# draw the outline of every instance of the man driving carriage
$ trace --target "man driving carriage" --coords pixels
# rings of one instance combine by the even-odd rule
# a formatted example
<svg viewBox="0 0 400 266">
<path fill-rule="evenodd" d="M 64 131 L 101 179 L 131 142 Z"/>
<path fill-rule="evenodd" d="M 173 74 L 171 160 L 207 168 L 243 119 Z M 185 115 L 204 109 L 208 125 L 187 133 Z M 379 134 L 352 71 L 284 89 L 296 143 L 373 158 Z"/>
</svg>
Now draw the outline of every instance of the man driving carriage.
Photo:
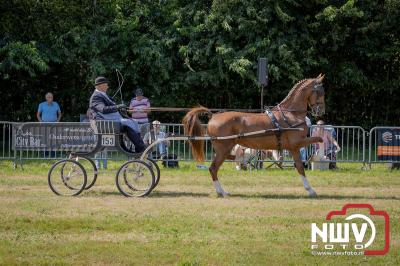
<svg viewBox="0 0 400 266">
<path fill-rule="evenodd" d="M 108 89 L 108 80 L 104 77 L 99 76 L 95 80 L 95 90 L 92 95 L 90 99 L 89 110 L 90 110 L 91 118 L 101 120 L 110 120 L 119 121 L 127 133 L 127 135 L 131 142 L 134 144 L 136 153 L 140 153 L 144 151 L 145 146 L 139 132 L 139 127 L 136 121 L 128 118 L 124 118 L 119 111 L 124 110 L 127 108 L 125 104 L 116 104 L 106 93 Z"/>
</svg>

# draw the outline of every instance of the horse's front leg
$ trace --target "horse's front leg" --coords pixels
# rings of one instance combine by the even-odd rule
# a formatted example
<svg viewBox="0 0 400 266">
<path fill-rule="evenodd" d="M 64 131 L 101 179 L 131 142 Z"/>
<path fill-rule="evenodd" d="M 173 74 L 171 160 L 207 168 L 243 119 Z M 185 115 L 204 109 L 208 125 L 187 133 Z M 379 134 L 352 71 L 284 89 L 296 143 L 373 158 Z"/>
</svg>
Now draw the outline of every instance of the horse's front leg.
<svg viewBox="0 0 400 266">
<path fill-rule="evenodd" d="M 301 177 L 303 184 L 304 188 L 308 191 L 310 197 L 316 197 L 317 195 L 310 185 L 305 175 L 304 167 L 302 162 L 299 150 L 294 150 L 296 151 L 291 151 L 295 164 L 295 166 L 297 170 Z"/>
<path fill-rule="evenodd" d="M 295 144 L 299 147 L 305 147 L 312 144 L 316 143 L 323 142 L 323 139 L 320 137 L 310 137 L 302 139 Z"/>
</svg>

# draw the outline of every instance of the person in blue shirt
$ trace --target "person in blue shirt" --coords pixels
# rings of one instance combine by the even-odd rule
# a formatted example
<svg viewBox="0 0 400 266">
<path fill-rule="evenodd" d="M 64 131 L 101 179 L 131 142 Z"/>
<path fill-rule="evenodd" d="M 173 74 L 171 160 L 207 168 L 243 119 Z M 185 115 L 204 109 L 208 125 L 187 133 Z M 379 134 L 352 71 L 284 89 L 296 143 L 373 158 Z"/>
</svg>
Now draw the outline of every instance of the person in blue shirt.
<svg viewBox="0 0 400 266">
<path fill-rule="evenodd" d="M 46 101 L 39 104 L 38 110 L 36 115 L 39 122 L 59 122 L 61 118 L 61 111 L 59 106 L 58 103 L 53 101 L 53 94 L 49 92 L 45 95 Z"/>
</svg>

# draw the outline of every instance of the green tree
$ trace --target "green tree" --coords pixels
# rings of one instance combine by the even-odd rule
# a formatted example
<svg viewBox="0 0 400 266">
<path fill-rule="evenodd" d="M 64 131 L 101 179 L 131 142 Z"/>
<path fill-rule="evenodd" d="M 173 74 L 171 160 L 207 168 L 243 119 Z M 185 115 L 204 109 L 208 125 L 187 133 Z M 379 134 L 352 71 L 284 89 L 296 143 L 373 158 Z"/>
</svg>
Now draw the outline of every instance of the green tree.
<svg viewBox="0 0 400 266">
<path fill-rule="evenodd" d="M 33 120 L 37 106 L 47 91 L 53 91 L 63 110 L 65 119 L 77 120 L 78 114 L 86 112 L 89 97 L 93 90 L 93 79 L 100 74 L 110 77 L 113 93 L 117 85 L 115 69 L 119 69 L 125 76 L 123 101 L 129 101 L 136 86 L 142 87 L 154 106 L 190 107 L 197 104 L 223 108 L 259 108 L 259 88 L 256 75 L 257 59 L 266 56 L 269 61 L 269 84 L 265 98 L 266 104 L 273 105 L 282 100 L 297 80 L 316 76 L 321 72 L 326 74 L 326 94 L 327 108 L 326 121 L 337 124 L 355 124 L 367 127 L 379 124 L 397 124 L 400 113 L 398 93 L 400 68 L 399 45 L 400 4 L 398 0 L 374 1 L 350 1 L 316 0 L 312 1 L 278 0 L 261 1 L 251 0 L 216 0 L 212 1 L 158 0 L 133 1 L 123 0 L 64 1 L 60 0 L 5 0 L 0 3 L 0 86 L 4 96 L 0 100 L 5 109 L 0 115 L 3 120 Z M 154 113 L 153 116 L 166 121 L 179 121 L 183 114 L 166 114 Z"/>
</svg>

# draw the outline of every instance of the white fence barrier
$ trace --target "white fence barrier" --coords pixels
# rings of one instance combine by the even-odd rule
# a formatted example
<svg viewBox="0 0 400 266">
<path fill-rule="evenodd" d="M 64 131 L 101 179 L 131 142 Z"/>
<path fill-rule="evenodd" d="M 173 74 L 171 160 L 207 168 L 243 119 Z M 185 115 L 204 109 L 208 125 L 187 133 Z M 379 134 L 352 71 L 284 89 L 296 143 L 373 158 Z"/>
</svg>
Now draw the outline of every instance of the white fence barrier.
<svg viewBox="0 0 400 266">
<path fill-rule="evenodd" d="M 14 159 L 16 155 L 14 153 L 12 145 L 13 133 L 13 123 L 11 122 L 0 121 L 0 159 L 5 159 L 9 160 L 10 159 Z"/>
<path fill-rule="evenodd" d="M 310 136 L 322 136 L 324 133 L 327 138 L 331 138 L 336 141 L 340 149 L 337 148 L 333 141 L 329 139 L 325 145 L 325 155 L 327 155 L 326 160 L 331 162 L 362 163 L 366 163 L 366 142 L 367 132 L 362 128 L 358 126 L 337 126 L 325 125 L 323 128 L 323 133 L 318 132 L 320 126 L 314 125 L 310 128 Z M 314 144 L 309 147 L 309 154 L 313 154 L 315 152 L 317 144 Z"/>
</svg>

